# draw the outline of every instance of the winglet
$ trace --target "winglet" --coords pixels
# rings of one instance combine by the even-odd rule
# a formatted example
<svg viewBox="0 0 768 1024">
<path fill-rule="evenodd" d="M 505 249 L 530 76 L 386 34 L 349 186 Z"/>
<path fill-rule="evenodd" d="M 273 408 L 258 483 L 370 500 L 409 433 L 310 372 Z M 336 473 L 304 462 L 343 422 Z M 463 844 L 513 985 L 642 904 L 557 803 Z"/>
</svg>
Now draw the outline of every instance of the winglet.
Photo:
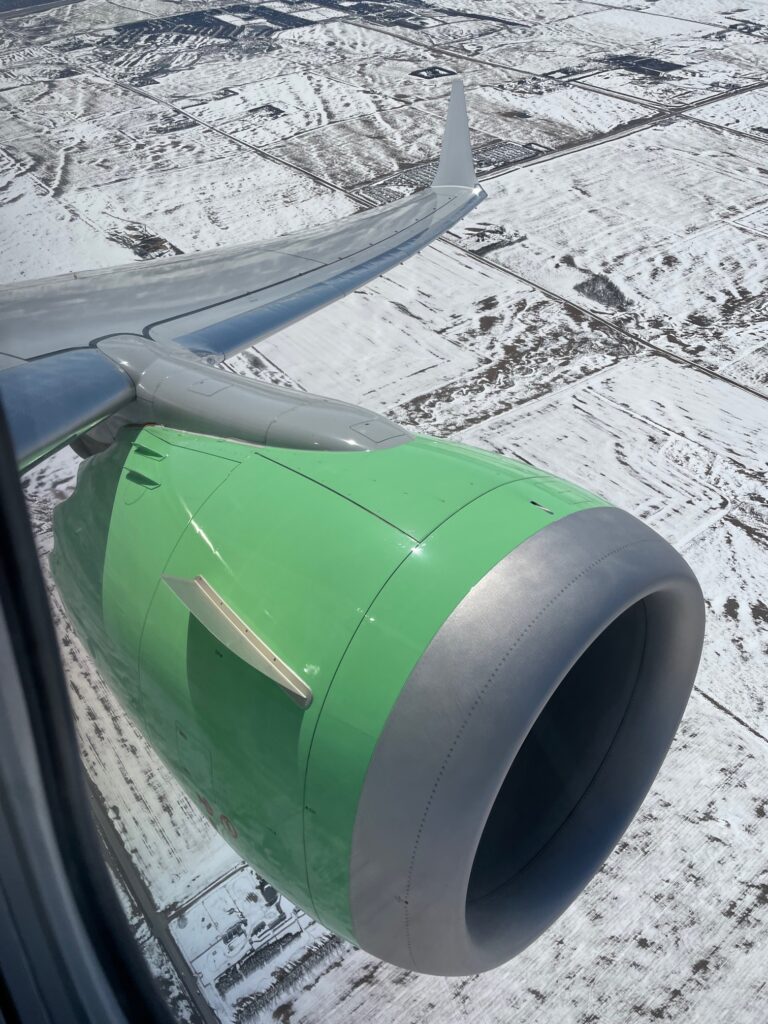
<svg viewBox="0 0 768 1024">
<path fill-rule="evenodd" d="M 472 187 L 477 184 L 471 148 L 463 84 L 461 78 L 457 77 L 453 81 L 445 125 L 440 157 L 436 173 L 432 182 L 432 186 L 459 186 Z"/>
</svg>

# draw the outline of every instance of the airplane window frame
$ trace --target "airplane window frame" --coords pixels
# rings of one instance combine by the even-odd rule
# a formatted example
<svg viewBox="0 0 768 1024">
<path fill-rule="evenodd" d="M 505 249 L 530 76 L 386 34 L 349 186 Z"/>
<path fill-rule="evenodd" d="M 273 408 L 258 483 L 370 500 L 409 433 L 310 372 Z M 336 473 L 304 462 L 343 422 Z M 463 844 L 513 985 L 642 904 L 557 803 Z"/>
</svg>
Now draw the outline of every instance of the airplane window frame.
<svg viewBox="0 0 768 1024">
<path fill-rule="evenodd" d="M 4 410 L 0 402 L 0 666 L 2 673 L 3 730 L 15 727 L 18 747 L 7 739 L 0 743 L 0 927 L 0 1022 L 76 1021 L 80 1024 L 104 1020 L 105 1007 L 111 1007 L 109 1019 L 170 1024 L 173 1019 L 132 936 L 107 871 L 91 812 L 64 672 Z M 21 801 L 14 780 L 22 779 L 39 798 Z M 79 1001 L 85 992 L 99 993 L 90 1006 Z M 60 907 L 71 907 L 71 920 L 64 920 Z M 79 934 L 83 941 L 66 943 L 67 936 Z M 46 847 L 45 836 L 52 837 L 54 850 Z"/>
</svg>

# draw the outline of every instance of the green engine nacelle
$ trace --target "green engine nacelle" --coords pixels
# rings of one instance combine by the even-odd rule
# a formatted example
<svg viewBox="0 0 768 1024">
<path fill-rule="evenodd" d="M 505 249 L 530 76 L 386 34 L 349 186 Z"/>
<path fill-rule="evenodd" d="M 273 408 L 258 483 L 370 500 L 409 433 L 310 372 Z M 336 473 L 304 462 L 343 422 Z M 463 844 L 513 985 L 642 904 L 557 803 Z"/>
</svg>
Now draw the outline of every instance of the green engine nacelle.
<svg viewBox="0 0 768 1024">
<path fill-rule="evenodd" d="M 645 796 L 673 737 L 693 682 L 702 642 L 704 603 L 687 563 L 650 529 L 596 497 L 520 463 L 454 444 L 419 438 L 387 449 L 352 453 L 276 449 L 154 427 L 123 432 L 110 449 L 82 464 L 75 494 L 56 510 L 53 568 L 64 602 L 102 672 L 159 753 L 233 846 L 293 902 L 367 950 L 402 967 L 438 974 L 465 974 L 493 967 L 521 950 L 560 914 L 604 861 Z M 312 693 L 305 708 L 179 597 L 179 582 L 201 579 L 252 641 L 265 644 Z"/>
</svg>

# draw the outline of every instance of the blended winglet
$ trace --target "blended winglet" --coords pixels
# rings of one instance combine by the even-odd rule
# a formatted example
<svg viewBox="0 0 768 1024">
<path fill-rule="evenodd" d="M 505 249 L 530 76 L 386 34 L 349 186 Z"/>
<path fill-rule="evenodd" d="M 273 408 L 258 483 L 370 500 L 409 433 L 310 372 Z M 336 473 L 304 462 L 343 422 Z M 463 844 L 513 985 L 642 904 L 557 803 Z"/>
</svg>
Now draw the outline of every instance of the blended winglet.
<svg viewBox="0 0 768 1024">
<path fill-rule="evenodd" d="M 477 183 L 470 141 L 468 120 L 462 79 L 457 77 L 453 82 L 446 119 L 439 163 L 431 186 L 475 187 Z"/>
</svg>

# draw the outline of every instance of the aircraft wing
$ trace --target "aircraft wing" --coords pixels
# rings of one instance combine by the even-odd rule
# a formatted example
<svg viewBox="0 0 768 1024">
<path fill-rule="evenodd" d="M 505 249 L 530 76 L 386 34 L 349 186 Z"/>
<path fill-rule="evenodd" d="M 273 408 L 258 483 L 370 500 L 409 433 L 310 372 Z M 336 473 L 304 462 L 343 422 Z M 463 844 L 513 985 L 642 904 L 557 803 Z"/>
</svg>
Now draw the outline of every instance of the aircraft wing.
<svg viewBox="0 0 768 1024">
<path fill-rule="evenodd" d="M 462 84 L 456 79 L 451 95 L 438 170 L 431 186 L 414 195 L 328 225 L 268 241 L 96 271 L 79 272 L 0 289 L 0 392 L 22 466 L 30 464 L 135 399 L 135 376 L 109 354 L 111 343 L 132 339 L 142 342 L 149 354 L 171 353 L 210 364 L 220 361 L 356 289 L 406 259 L 446 231 L 485 197 L 474 174 Z"/>
</svg>

